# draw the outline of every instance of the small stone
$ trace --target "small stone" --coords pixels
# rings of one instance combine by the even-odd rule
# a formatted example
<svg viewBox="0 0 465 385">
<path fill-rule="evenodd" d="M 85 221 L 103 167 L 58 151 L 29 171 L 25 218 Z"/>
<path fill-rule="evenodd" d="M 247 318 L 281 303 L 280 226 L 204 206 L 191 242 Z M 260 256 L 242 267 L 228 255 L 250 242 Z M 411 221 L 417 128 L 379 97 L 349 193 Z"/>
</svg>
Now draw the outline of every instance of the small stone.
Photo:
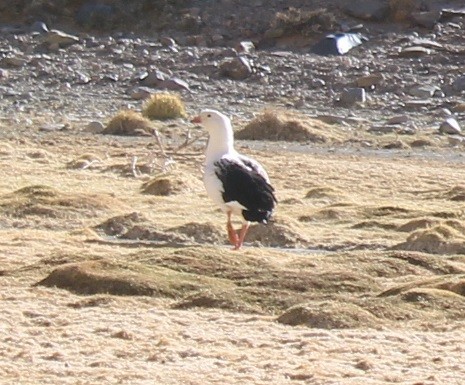
<svg viewBox="0 0 465 385">
<path fill-rule="evenodd" d="M 386 123 L 388 125 L 395 125 L 404 124 L 408 122 L 409 121 L 409 117 L 406 115 L 398 115 L 390 118 Z"/>
<path fill-rule="evenodd" d="M 456 78 L 452 84 L 452 88 L 456 91 L 460 92 L 465 90 L 465 75 L 461 75 L 463 76 L 459 76 L 457 79 Z"/>
<path fill-rule="evenodd" d="M 51 30 L 45 35 L 44 42 L 50 49 L 61 48 L 66 47 L 79 42 L 81 40 L 77 36 L 71 35 L 61 31 L 57 30 Z"/>
<path fill-rule="evenodd" d="M 139 79 L 145 86 L 152 87 L 156 87 L 161 83 L 164 81 L 169 79 L 169 75 L 159 70 L 154 70 L 156 71 L 146 72 L 139 77 Z"/>
<path fill-rule="evenodd" d="M 160 88 L 171 90 L 190 90 L 188 83 L 181 79 L 176 77 L 174 77 L 163 81 L 159 83 L 157 87 Z"/>
<path fill-rule="evenodd" d="M 45 33 L 49 32 L 49 30 L 47 26 L 44 22 L 40 21 L 36 21 L 31 25 L 30 30 L 32 32 L 41 33 Z"/>
<path fill-rule="evenodd" d="M 451 135 L 447 138 L 450 145 L 455 147 L 456 146 L 460 146 L 464 144 L 465 140 L 465 139 L 463 136 L 455 135 Z"/>
<path fill-rule="evenodd" d="M 12 68 L 17 68 L 25 66 L 27 64 L 27 60 L 23 58 L 17 57 L 5 57 L 1 62 L 4 66 Z"/>
<path fill-rule="evenodd" d="M 255 50 L 255 46 L 253 42 L 251 41 L 241 41 L 241 42 L 237 44 L 234 48 L 235 48 L 237 52 L 242 53 L 248 54 L 254 52 Z"/>
<path fill-rule="evenodd" d="M 433 11 L 423 12 L 414 12 L 411 14 L 411 18 L 414 23 L 421 27 L 432 29 L 438 23 L 441 16 L 441 12 L 437 10 Z"/>
<path fill-rule="evenodd" d="M 409 92 L 410 95 L 418 97 L 423 99 L 433 97 L 436 93 L 441 91 L 439 87 L 428 85 L 422 85 L 418 86 L 415 86 L 410 89 Z"/>
<path fill-rule="evenodd" d="M 137 87 L 132 89 L 128 92 L 131 98 L 135 100 L 143 100 L 149 98 L 152 94 L 156 92 L 156 90 L 148 87 Z"/>
<path fill-rule="evenodd" d="M 50 124 L 45 124 L 39 127 L 39 131 L 45 131 L 50 132 L 57 131 L 61 131 L 66 129 L 70 127 L 69 126 L 68 124 L 58 123 L 52 123 Z"/>
<path fill-rule="evenodd" d="M 364 103 L 366 100 L 366 93 L 364 88 L 351 88 L 346 90 L 345 90 L 341 93 L 339 101 L 342 105 L 346 106 L 350 106 L 355 104 L 358 103 Z"/>
<path fill-rule="evenodd" d="M 456 119 L 452 117 L 447 117 L 441 124 L 439 130 L 441 133 L 453 135 L 461 134 L 461 128 L 459 124 Z"/>
<path fill-rule="evenodd" d="M 402 49 L 399 53 L 399 57 L 404 58 L 417 58 L 432 54 L 431 53 L 431 50 L 427 48 L 420 46 L 411 46 L 413 47 L 409 47 Z"/>
<path fill-rule="evenodd" d="M 105 128 L 105 126 L 99 121 L 90 121 L 86 126 L 84 130 L 85 132 L 96 133 L 94 134 L 102 133 Z"/>
<path fill-rule="evenodd" d="M 160 39 L 160 43 L 165 47 L 176 47 L 177 44 L 176 43 L 174 39 L 169 37 L 163 37 Z"/>
<path fill-rule="evenodd" d="M 248 59 L 242 56 L 239 56 L 231 60 L 227 60 L 220 65 L 220 70 L 222 75 L 234 80 L 243 80 L 250 76 L 253 73 L 251 65 Z"/>
</svg>

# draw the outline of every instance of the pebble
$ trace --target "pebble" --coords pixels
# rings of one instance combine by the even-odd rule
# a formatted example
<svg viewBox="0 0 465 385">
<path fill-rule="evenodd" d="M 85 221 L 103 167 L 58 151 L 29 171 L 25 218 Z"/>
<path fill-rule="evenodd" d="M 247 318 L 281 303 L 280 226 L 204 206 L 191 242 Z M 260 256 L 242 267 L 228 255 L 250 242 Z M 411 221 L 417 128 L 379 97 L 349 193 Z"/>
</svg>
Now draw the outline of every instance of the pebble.
<svg viewBox="0 0 465 385">
<path fill-rule="evenodd" d="M 248 59 L 243 56 L 239 56 L 231 60 L 227 60 L 223 62 L 220 66 L 220 71 L 222 75 L 231 79 L 236 80 L 243 80 L 249 77 L 253 73 L 251 65 Z"/>
<path fill-rule="evenodd" d="M 358 103 L 365 103 L 366 101 L 366 92 L 364 88 L 349 88 L 351 89 L 344 90 L 341 94 L 339 100 L 340 103 L 344 106 L 351 106 Z"/>
<path fill-rule="evenodd" d="M 415 86 L 410 89 L 409 92 L 410 95 L 418 97 L 423 99 L 433 97 L 436 93 L 441 91 L 439 87 L 434 86 L 430 85 L 418 85 L 420 86 Z"/>
<path fill-rule="evenodd" d="M 104 124 L 102 122 L 98 121 L 92 121 L 88 123 L 84 129 L 85 132 L 93 133 L 98 134 L 98 133 L 102 133 L 105 128 Z"/>
<path fill-rule="evenodd" d="M 79 43 L 80 40 L 79 37 L 57 30 L 50 30 L 45 36 L 43 41 L 48 47 L 50 49 L 55 50 L 53 49 L 63 48 L 73 44 Z"/>
<path fill-rule="evenodd" d="M 432 54 L 431 53 L 431 49 L 426 48 L 421 46 L 411 46 L 413 47 L 409 47 L 402 49 L 399 53 L 399 57 L 404 58 L 417 58 Z"/>
<path fill-rule="evenodd" d="M 439 128 L 439 132 L 446 134 L 454 135 L 461 134 L 461 128 L 459 124 L 456 119 L 452 117 L 447 117 L 441 124 Z"/>
</svg>

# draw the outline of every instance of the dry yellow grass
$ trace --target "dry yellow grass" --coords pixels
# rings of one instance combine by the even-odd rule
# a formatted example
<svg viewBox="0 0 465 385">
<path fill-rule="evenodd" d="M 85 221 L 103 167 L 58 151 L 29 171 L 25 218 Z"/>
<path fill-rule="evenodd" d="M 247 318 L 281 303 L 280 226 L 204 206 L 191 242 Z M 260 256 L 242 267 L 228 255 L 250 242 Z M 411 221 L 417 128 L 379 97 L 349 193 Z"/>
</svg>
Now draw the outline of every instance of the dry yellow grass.
<svg viewBox="0 0 465 385">
<path fill-rule="evenodd" d="M 312 119 L 293 113 L 285 111 L 278 111 L 266 110 L 251 121 L 241 130 L 236 133 L 236 138 L 240 139 L 255 140 L 288 141 L 321 143 L 326 142 L 336 141 L 343 136 L 334 129 L 330 129 L 328 125 L 318 120 Z"/>
<path fill-rule="evenodd" d="M 149 135 L 153 127 L 151 121 L 143 116 L 139 113 L 135 111 L 129 110 L 124 110 L 126 111 L 121 111 L 111 119 L 107 125 L 102 133 L 104 134 L 119 135 Z"/>
<path fill-rule="evenodd" d="M 0 340 L 0 356 L 5 363 L 0 370 L 3 381 L 24 384 L 78 382 L 193 383 L 225 383 L 233 379 L 245 384 L 291 384 L 297 380 L 350 385 L 361 381 L 382 384 L 401 380 L 413 383 L 434 376 L 436 383 L 454 383 L 454 378 L 465 376 L 462 357 L 463 343 L 465 255 L 454 246 L 463 244 L 465 235 L 463 188 L 458 181 L 464 180 L 465 171 L 455 163 L 435 158 L 372 157 L 357 153 L 293 153 L 274 146 L 272 151 L 241 150 L 261 161 L 268 171 L 280 201 L 273 224 L 251 228 L 247 244 L 242 251 L 232 252 L 227 244 L 224 215 L 213 206 L 201 186 L 198 162 L 186 156 L 178 156 L 175 177 L 195 180 L 194 187 L 169 195 L 142 194 L 142 179 L 115 171 L 115 166 L 155 151 L 141 137 L 119 142 L 105 136 L 82 137 L 48 134 L 52 144 L 39 153 L 35 141 L 4 142 L 1 154 L 0 216 L 2 251 L 0 258 L 0 301 L 4 317 L 1 326 L 6 336 Z M 411 240 L 429 231 L 441 238 L 441 248 L 426 252 L 413 249 Z M 70 168 L 72 160 L 99 158 L 100 167 Z M 456 369 L 444 369 L 444 359 Z"/>
<path fill-rule="evenodd" d="M 163 120 L 168 119 L 183 118 L 187 116 L 184 103 L 179 95 L 171 93 L 166 92 L 162 92 L 153 94 L 144 104 L 143 109 L 143 115 L 150 119 L 155 120 Z"/>
</svg>

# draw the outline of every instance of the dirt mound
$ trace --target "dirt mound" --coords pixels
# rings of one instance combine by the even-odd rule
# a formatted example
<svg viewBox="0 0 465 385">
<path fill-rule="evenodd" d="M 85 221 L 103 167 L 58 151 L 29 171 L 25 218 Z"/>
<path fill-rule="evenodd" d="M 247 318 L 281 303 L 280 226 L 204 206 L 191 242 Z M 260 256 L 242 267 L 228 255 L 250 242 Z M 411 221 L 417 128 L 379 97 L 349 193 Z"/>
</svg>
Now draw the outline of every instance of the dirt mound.
<svg viewBox="0 0 465 385">
<path fill-rule="evenodd" d="M 415 219 L 408 222 L 398 227 L 398 231 L 405 232 L 411 232 L 419 229 L 430 228 L 437 224 L 438 224 L 438 220 L 436 220 L 428 218 L 424 218 L 420 219 Z"/>
<path fill-rule="evenodd" d="M 418 280 L 404 284 L 402 284 L 387 290 L 379 294 L 380 297 L 384 297 L 397 295 L 405 293 L 420 288 L 425 288 L 443 290 L 451 292 L 461 296 L 465 297 L 465 274 L 452 274 L 438 277 L 431 278 Z"/>
<path fill-rule="evenodd" d="M 148 194 L 160 196 L 165 196 L 181 194 L 202 189 L 202 182 L 195 176 L 189 173 L 178 170 L 159 175 L 143 184 L 141 189 L 144 194 Z"/>
<path fill-rule="evenodd" d="M 226 230 L 220 231 L 210 223 L 199 223 L 191 222 L 184 225 L 177 227 L 169 229 L 169 231 L 174 233 L 181 234 L 186 236 L 192 241 L 197 243 L 222 244 L 226 243 Z"/>
<path fill-rule="evenodd" d="M 184 243 L 190 241 L 187 237 L 168 231 L 164 231 L 158 228 L 140 213 L 134 212 L 129 214 L 113 217 L 94 227 L 97 233 L 128 240 L 141 240 L 166 243 Z"/>
<path fill-rule="evenodd" d="M 235 296 L 230 293 L 222 293 L 202 292 L 200 293 L 196 293 L 191 295 L 174 305 L 173 308 L 178 309 L 205 308 L 212 308 L 228 310 L 236 312 L 253 313 L 262 313 L 262 310 L 249 304 L 240 300 L 240 296 Z"/>
<path fill-rule="evenodd" d="M 297 224 L 292 221 L 282 218 L 275 218 L 266 225 L 260 224 L 255 224 L 250 226 L 246 239 L 247 242 L 256 242 L 263 246 L 272 247 L 284 247 L 286 248 L 303 247 L 309 243 L 300 233 L 298 224 Z"/>
<path fill-rule="evenodd" d="M 65 223 L 60 222 L 60 226 L 71 227 L 75 226 L 69 219 L 90 218 L 108 210 L 122 206 L 121 202 L 107 194 L 65 193 L 48 186 L 40 185 L 33 185 L 18 190 L 12 193 L 4 195 L 0 197 L 0 212 L 4 215 L 16 218 L 26 218 L 30 217 L 67 219 Z"/>
<path fill-rule="evenodd" d="M 80 294 L 102 294 L 104 293 L 116 295 L 153 295 L 155 290 L 149 284 L 133 274 L 123 275 L 117 268 L 106 263 L 98 262 L 83 262 L 85 263 L 68 264 L 55 269 L 50 275 L 36 284 L 49 287 L 56 287 L 65 289 Z"/>
<path fill-rule="evenodd" d="M 382 324 L 382 321 L 366 310 L 355 304 L 332 301 L 325 301 L 323 302 L 309 303 L 297 305 L 289 309 L 277 318 L 278 323 L 295 326 L 296 325 L 303 325 L 314 328 L 329 329 L 340 329 L 351 328 L 370 327 L 375 328 Z"/>
<path fill-rule="evenodd" d="M 465 201 L 465 186 L 459 185 L 458 185 L 438 195 L 438 198 L 442 198 L 454 201 L 460 202 Z"/>
<path fill-rule="evenodd" d="M 266 111 L 258 116 L 250 122 L 240 131 L 235 134 L 237 139 L 250 140 L 290 141 L 324 143 L 336 139 L 336 135 L 334 135 L 334 129 L 320 121 L 298 116 L 285 112 Z"/>
<path fill-rule="evenodd" d="M 387 223 L 383 223 L 379 221 L 362 221 L 352 226 L 353 229 L 371 229 L 376 228 L 386 230 L 390 230 L 397 229 L 397 226 L 393 224 Z"/>
<path fill-rule="evenodd" d="M 305 196 L 305 198 L 320 199 L 331 199 L 333 200 L 337 198 L 342 197 L 344 196 L 343 192 L 336 188 L 327 186 L 318 186 L 309 190 Z"/>
<path fill-rule="evenodd" d="M 52 271 L 46 278 L 35 284 L 50 287 L 62 288 L 80 294 L 108 294 L 126 296 L 162 296 L 172 298 L 178 298 L 188 293 L 217 289 L 225 290 L 225 285 L 221 280 L 175 271 L 157 266 L 129 265 L 111 263 L 104 261 L 89 261 L 87 262 L 66 264 Z"/>
<path fill-rule="evenodd" d="M 394 249 L 418 251 L 435 254 L 465 254 L 465 238 L 462 233 L 445 224 L 440 224 L 432 228 L 424 230 L 420 230 L 410 234 L 406 241 L 395 246 Z"/>
</svg>

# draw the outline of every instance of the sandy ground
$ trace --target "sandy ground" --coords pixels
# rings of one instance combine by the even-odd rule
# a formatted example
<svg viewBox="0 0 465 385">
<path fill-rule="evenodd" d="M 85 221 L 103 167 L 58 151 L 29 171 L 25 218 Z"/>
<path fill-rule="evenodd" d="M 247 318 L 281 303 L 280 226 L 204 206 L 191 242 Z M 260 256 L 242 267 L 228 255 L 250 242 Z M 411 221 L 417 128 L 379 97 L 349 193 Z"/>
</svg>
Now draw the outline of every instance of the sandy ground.
<svg viewBox="0 0 465 385">
<path fill-rule="evenodd" d="M 224 216 L 210 205 L 200 181 L 201 152 L 176 159 L 181 176 L 192 181 L 188 188 L 167 196 L 141 194 L 142 179 L 120 172 L 136 153 L 143 161 L 149 139 L 136 140 L 50 133 L 35 140 L 9 141 L 2 144 L 1 221 L 0 382 L 6 384 L 104 384 L 222 384 L 227 383 L 274 384 L 462 384 L 465 377 L 463 330 L 463 277 L 465 270 L 461 227 L 463 204 L 457 197 L 464 174 L 459 162 L 436 156 L 415 158 L 401 152 L 386 158 L 326 151 L 312 155 L 277 149 L 271 158 L 266 150 L 253 151 L 243 142 L 241 150 L 262 160 L 269 171 L 280 200 L 273 232 L 282 235 L 282 245 L 262 247 L 253 232 L 244 250 L 235 253 L 225 246 Z M 178 290 L 175 283 L 160 294 L 122 296 L 112 292 L 81 295 L 70 278 L 70 290 L 35 285 L 60 267 L 102 260 L 109 266 L 120 266 L 120 277 L 141 269 L 167 269 L 192 283 Z M 218 236 L 211 241 L 202 240 L 198 232 L 184 244 L 174 235 L 166 243 L 120 242 L 95 230 L 106 219 L 136 211 L 147 219 L 141 225 L 178 235 L 180 225 L 209 223 L 207 230 Z M 306 322 L 292 327 L 276 320 L 291 305 L 323 300 L 330 304 L 353 303 L 368 309 L 370 317 L 360 310 L 347 328 L 328 327 L 340 315 L 331 313 L 320 326 Z M 194 306 L 181 310 L 177 305 L 201 290 L 212 292 L 220 287 L 228 306 Z M 72 169 L 69 162 L 82 156 L 82 146 L 102 160 L 94 168 Z M 415 290 L 384 300 L 377 296 L 386 290 L 413 283 Z M 441 242 L 435 244 L 426 232 L 439 226 L 450 230 Z M 407 242 L 412 233 L 423 231 L 423 243 Z M 440 285 L 423 287 L 430 279 L 446 280 Z M 148 285 L 158 290 L 164 283 L 155 278 Z M 430 220 L 426 230 L 418 219 Z M 237 291 L 246 286 L 251 296 Z M 408 293 L 421 296 L 409 301 Z M 410 231 L 398 230 L 407 223 Z M 41 185 L 32 192 L 24 188 Z M 404 242 L 401 251 L 392 251 Z M 325 284 L 316 280 L 324 275 Z"/>
</svg>

